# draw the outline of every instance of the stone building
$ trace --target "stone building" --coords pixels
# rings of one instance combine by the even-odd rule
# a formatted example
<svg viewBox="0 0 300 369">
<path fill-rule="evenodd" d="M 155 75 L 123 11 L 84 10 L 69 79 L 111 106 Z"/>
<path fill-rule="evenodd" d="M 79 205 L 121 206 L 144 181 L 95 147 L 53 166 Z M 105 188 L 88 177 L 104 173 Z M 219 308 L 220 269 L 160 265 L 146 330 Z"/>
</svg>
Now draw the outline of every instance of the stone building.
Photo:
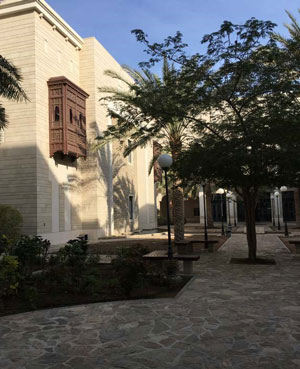
<svg viewBox="0 0 300 369">
<path fill-rule="evenodd" d="M 104 74 L 104 70 L 111 69 L 129 78 L 115 60 L 94 37 L 83 39 L 43 0 L 6 0 L 0 3 L 0 53 L 19 68 L 23 77 L 22 85 L 30 100 L 24 104 L 3 100 L 9 120 L 8 128 L 1 132 L 0 145 L 0 203 L 12 205 L 20 211 L 24 219 L 24 234 L 39 234 L 55 243 L 61 243 L 80 234 L 88 234 L 89 239 L 95 240 L 100 237 L 125 233 L 137 229 L 153 229 L 156 225 L 153 174 L 148 177 L 148 166 L 153 154 L 152 147 L 138 149 L 125 159 L 122 154 L 122 146 L 128 141 L 110 143 L 102 149 L 95 152 L 91 147 L 95 142 L 95 138 L 112 123 L 103 104 L 99 100 L 98 88 L 114 84 L 116 88 L 125 88 Z"/>
</svg>

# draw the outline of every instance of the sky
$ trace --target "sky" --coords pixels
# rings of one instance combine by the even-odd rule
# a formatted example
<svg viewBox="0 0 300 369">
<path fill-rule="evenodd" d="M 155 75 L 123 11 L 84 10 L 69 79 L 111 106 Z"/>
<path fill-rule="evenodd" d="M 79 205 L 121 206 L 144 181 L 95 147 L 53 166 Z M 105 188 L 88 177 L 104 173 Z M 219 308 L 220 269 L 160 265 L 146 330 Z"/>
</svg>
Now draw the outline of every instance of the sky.
<svg viewBox="0 0 300 369">
<path fill-rule="evenodd" d="M 287 31 L 283 24 L 290 21 L 284 10 L 288 10 L 300 20 L 300 15 L 298 11 L 300 4 L 299 0 L 46 0 L 71 26 L 82 37 L 96 37 L 100 42 L 120 64 L 125 64 L 137 69 L 139 62 L 147 60 L 143 45 L 139 44 L 131 33 L 131 29 L 141 29 L 147 33 L 151 42 L 160 42 L 166 37 L 179 31 L 183 32 L 184 40 L 189 45 L 188 52 L 193 53 L 200 51 L 200 42 L 204 34 L 216 31 L 224 20 L 242 24 L 248 19 L 252 17 L 263 20 L 270 20 L 278 25 L 276 31 L 287 36 Z"/>
</svg>

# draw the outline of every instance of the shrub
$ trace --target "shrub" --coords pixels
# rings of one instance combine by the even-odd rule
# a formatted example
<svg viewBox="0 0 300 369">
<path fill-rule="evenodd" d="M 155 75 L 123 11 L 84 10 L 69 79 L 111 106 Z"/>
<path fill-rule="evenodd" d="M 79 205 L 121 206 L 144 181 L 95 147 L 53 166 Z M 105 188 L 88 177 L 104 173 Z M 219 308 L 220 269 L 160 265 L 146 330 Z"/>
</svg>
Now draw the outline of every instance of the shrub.
<svg viewBox="0 0 300 369">
<path fill-rule="evenodd" d="M 8 255 L 4 255 L 0 261 L 0 297 L 5 297 L 11 295 L 16 294 L 19 284 L 18 261 L 16 257 Z"/>
<path fill-rule="evenodd" d="M 8 238 L 3 234 L 1 235 L 0 236 L 0 255 L 5 252 L 7 252 L 10 248 L 10 242 Z"/>
<path fill-rule="evenodd" d="M 94 267 L 98 261 L 97 255 L 90 255 L 87 251 L 87 241 L 81 238 L 76 238 L 78 239 L 71 240 L 62 248 L 58 251 L 56 255 L 52 256 L 50 260 L 50 264 L 52 268 L 47 275 L 48 280 L 55 288 L 69 291 L 70 292 L 89 292 L 93 294 L 99 290 L 100 282 L 98 285 L 98 279 L 101 278 L 97 275 L 97 271 Z"/>
<path fill-rule="evenodd" d="M 68 266 L 74 269 L 81 269 L 84 265 L 86 261 L 88 256 L 87 249 L 87 241 L 81 238 L 76 238 L 78 239 L 71 240 L 62 248 L 57 252 L 56 256 L 53 257 L 52 262 L 63 265 Z"/>
<path fill-rule="evenodd" d="M 17 243 L 12 252 L 14 256 L 17 256 L 19 263 L 19 269 L 23 276 L 26 278 L 30 277 L 33 271 L 38 267 L 44 267 L 46 263 L 48 252 L 51 243 L 47 240 L 42 239 L 42 237 L 38 236 L 31 237 L 29 236 L 21 236 L 20 240 Z"/>
<path fill-rule="evenodd" d="M 20 236 L 23 222 L 22 216 L 18 210 L 8 205 L 0 205 L 0 236 L 5 235 L 8 239 L 13 241 L 14 242 L 18 240 Z"/>
<path fill-rule="evenodd" d="M 127 297 L 129 296 L 132 290 L 141 280 L 145 276 L 146 272 L 145 263 L 142 257 L 148 250 L 140 246 L 136 246 L 134 247 L 123 247 L 118 249 L 117 253 L 117 257 L 112 261 L 112 265 L 121 288 Z"/>
</svg>

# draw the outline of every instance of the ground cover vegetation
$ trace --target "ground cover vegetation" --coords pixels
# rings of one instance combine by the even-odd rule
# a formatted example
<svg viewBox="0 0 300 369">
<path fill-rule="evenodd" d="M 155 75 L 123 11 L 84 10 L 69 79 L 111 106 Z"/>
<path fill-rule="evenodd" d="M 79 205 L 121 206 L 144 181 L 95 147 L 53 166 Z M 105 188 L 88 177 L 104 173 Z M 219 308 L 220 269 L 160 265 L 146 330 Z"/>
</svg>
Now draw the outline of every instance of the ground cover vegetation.
<svg viewBox="0 0 300 369">
<path fill-rule="evenodd" d="M 116 123 L 103 134 L 102 141 L 113 138 L 119 139 L 129 135 L 133 143 L 124 154 L 152 139 L 170 122 L 184 122 L 184 132 L 191 133 L 192 139 L 184 146 L 179 146 L 172 171 L 186 184 L 194 183 L 213 182 L 218 186 L 233 190 L 243 199 L 245 210 L 249 259 L 256 260 L 255 210 L 257 203 L 259 190 L 265 187 L 272 188 L 286 184 L 293 186 L 299 184 L 300 162 L 299 58 L 279 42 L 274 33 L 275 24 L 269 21 L 262 21 L 252 18 L 240 25 L 225 21 L 217 32 L 203 36 L 201 52 L 189 56 L 187 52 L 187 47 L 180 32 L 160 43 L 150 43 L 147 35 L 141 30 L 133 30 L 138 42 L 145 44 L 145 50 L 149 57 L 147 61 L 140 63 L 143 73 L 148 75 L 151 81 L 148 85 L 140 85 L 137 78 L 133 77 L 137 83 L 128 83 L 128 93 L 121 94 L 110 90 L 111 96 L 105 98 L 114 103 L 117 109 L 111 109 L 109 113 L 116 119 Z M 165 83 L 160 83 L 151 79 L 150 68 L 157 63 L 165 62 L 166 58 L 173 65 Z"/>
<path fill-rule="evenodd" d="M 123 244 L 122 240 L 112 249 L 104 249 L 109 254 L 115 254 L 112 263 L 101 263 L 101 247 L 88 247 L 87 242 L 81 238 L 71 240 L 56 253 L 50 253 L 50 242 L 37 236 L 15 236 L 21 226 L 20 222 L 12 222 L 18 213 L 14 208 L 7 211 L 7 207 L 0 207 L 0 215 L 2 226 L 0 236 L 0 315 L 4 315 L 43 308 L 93 302 L 119 300 L 131 298 L 175 296 L 189 278 L 172 278 L 177 272 L 177 263 L 173 261 L 167 261 L 161 266 L 154 266 L 144 260 L 143 255 L 148 252 L 148 248 L 138 244 L 130 245 Z M 1 216 L 1 211 L 5 211 L 6 217 Z M 13 234 L 14 238 L 9 238 L 6 234 Z"/>
</svg>

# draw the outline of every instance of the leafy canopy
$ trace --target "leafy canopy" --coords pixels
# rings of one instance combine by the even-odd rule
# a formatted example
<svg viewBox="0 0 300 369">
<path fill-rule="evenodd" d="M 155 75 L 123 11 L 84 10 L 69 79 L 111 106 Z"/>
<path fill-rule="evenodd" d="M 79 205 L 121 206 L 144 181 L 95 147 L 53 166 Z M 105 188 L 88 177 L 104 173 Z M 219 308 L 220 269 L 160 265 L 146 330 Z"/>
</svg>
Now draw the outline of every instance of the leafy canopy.
<svg viewBox="0 0 300 369">
<path fill-rule="evenodd" d="M 253 18 L 238 26 L 225 20 L 218 31 L 203 37 L 202 42 L 207 51 L 202 55 L 198 54 L 187 56 L 180 32 L 173 38 L 168 38 L 161 44 L 150 44 L 145 34 L 140 30 L 134 31 L 138 39 L 146 45 L 150 60 L 142 65 L 153 65 L 164 57 L 170 58 L 174 63 L 178 63 L 179 69 L 185 71 L 185 76 L 194 81 L 193 88 L 190 93 L 194 101 L 194 112 L 198 112 L 195 121 L 195 128 L 197 135 L 189 150 L 186 150 L 178 164 L 182 177 L 197 180 L 212 180 L 223 186 L 239 188 L 243 187 L 252 188 L 255 193 L 260 186 L 280 185 L 284 183 L 293 184 L 299 181 L 300 164 L 298 159 L 300 150 L 299 81 L 298 69 L 295 59 L 277 44 L 273 36 L 275 24 L 269 21 L 261 21 Z"/>
</svg>

